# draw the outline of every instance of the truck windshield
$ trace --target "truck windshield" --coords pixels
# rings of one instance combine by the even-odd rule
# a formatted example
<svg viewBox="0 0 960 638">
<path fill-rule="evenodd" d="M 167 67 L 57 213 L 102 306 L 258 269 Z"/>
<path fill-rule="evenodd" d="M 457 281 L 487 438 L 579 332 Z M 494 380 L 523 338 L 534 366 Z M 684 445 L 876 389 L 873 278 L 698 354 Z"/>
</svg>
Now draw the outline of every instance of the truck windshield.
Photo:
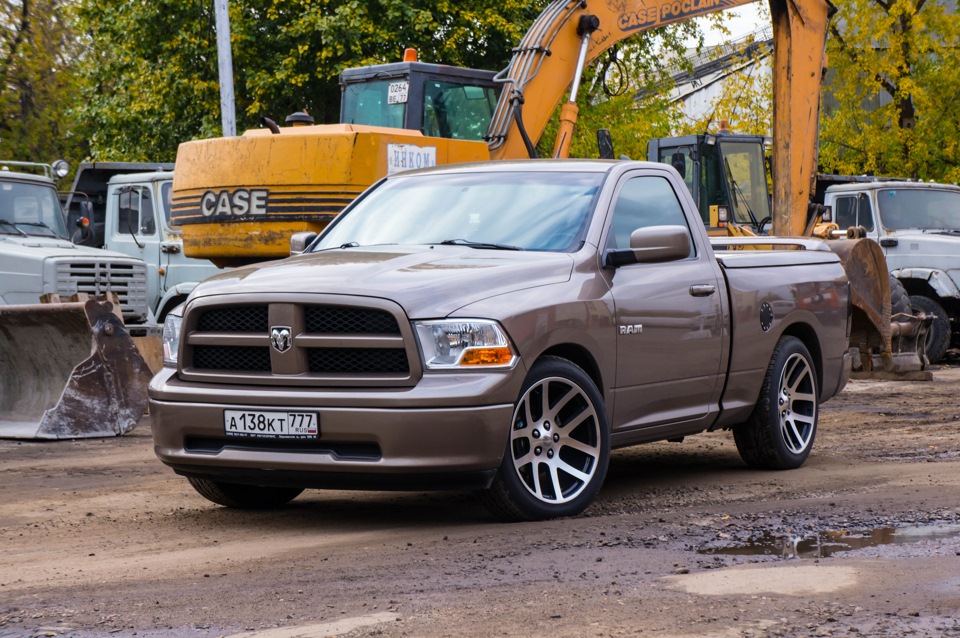
<svg viewBox="0 0 960 638">
<path fill-rule="evenodd" d="M 508 172 L 410 176 L 392 178 L 364 197 L 328 227 L 313 251 L 342 247 L 387 244 L 430 244 L 453 243 L 481 249 L 509 248 L 537 251 L 572 252 L 580 247 L 587 226 L 591 205 L 603 178 L 603 173 L 592 173 L 515 171 Z"/>
<path fill-rule="evenodd" d="M 878 208 L 883 226 L 892 230 L 913 228 L 960 231 L 960 191 L 919 188 L 908 189 L 892 188 L 877 191 Z"/>
<path fill-rule="evenodd" d="M 28 235 L 66 238 L 66 234 L 62 212 L 57 192 L 52 186 L 22 182 L 5 181 L 0 183 L 0 234 Z"/>
</svg>

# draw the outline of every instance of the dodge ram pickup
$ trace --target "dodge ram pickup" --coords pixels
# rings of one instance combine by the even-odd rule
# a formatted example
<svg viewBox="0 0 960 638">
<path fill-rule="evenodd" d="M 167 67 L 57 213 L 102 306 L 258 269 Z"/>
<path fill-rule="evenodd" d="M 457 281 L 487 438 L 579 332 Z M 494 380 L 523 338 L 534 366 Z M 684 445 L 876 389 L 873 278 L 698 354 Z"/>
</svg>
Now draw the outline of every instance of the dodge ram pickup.
<svg viewBox="0 0 960 638">
<path fill-rule="evenodd" d="M 819 240 L 795 240 L 792 251 L 765 237 L 766 250 L 714 251 L 683 181 L 671 166 L 642 162 L 544 160 L 461 165 L 395 174 L 372 186 L 315 238 L 295 237 L 290 244 L 307 247 L 288 259 L 226 271 L 202 283 L 164 325 L 165 369 L 153 378 L 149 392 L 156 454 L 206 498 L 225 507 L 280 507 L 308 488 L 395 489 L 478 489 L 493 513 L 507 520 L 536 520 L 581 513 L 603 484 L 611 449 L 720 429 L 731 430 L 741 456 L 750 467 L 787 470 L 804 464 L 814 443 L 820 405 L 842 389 L 849 375 L 848 334 L 851 316 L 849 287 L 838 257 Z"/>
</svg>

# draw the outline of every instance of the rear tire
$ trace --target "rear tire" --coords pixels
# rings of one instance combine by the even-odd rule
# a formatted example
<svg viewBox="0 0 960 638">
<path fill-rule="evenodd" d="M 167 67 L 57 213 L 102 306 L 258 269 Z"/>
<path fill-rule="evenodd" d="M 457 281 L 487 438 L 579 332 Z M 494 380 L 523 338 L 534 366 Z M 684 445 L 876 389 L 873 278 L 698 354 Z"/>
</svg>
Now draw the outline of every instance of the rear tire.
<svg viewBox="0 0 960 638">
<path fill-rule="evenodd" d="M 741 457 L 749 466 L 759 469 L 778 470 L 793 469 L 801 466 L 809 455 L 813 445 L 817 427 L 819 407 L 819 393 L 816 370 L 811 355 L 803 342 L 793 336 L 783 336 L 777 344 L 767 370 L 758 401 L 749 419 L 733 428 L 734 438 Z"/>
<path fill-rule="evenodd" d="M 303 488 L 274 487 L 258 486 L 228 483 L 195 477 L 188 477 L 188 481 L 195 490 L 201 495 L 212 502 L 226 507 L 240 509 L 271 509 L 281 507 L 285 505 L 302 493 Z"/>
<path fill-rule="evenodd" d="M 936 363 L 943 358 L 950 344 L 951 330 L 949 317 L 940 303 L 928 297 L 921 295 L 912 295 L 909 299 L 914 310 L 934 317 L 925 341 L 927 359 L 932 364 Z"/>
<path fill-rule="evenodd" d="M 541 520 L 579 514 L 592 502 L 604 480 L 610 456 L 610 434 L 602 396 L 589 376 L 578 366 L 567 360 L 555 357 L 544 357 L 533 365 L 524 382 L 516 406 L 502 463 L 491 486 L 482 493 L 483 500 L 494 515 L 506 521 Z"/>
</svg>

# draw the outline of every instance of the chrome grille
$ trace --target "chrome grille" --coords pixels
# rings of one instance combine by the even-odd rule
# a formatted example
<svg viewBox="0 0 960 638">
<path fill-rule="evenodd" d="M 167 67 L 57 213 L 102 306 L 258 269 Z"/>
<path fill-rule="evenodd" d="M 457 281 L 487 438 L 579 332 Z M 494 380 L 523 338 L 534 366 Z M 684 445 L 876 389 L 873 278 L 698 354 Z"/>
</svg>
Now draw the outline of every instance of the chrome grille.
<svg viewBox="0 0 960 638">
<path fill-rule="evenodd" d="M 419 355 L 410 325 L 399 306 L 387 301 L 348 297 L 315 295 L 295 295 L 293 303 L 284 296 L 269 294 L 238 297 L 236 303 L 224 304 L 222 298 L 198 300 L 186 314 L 183 325 L 184 345 L 181 374 L 186 378 L 198 381 L 305 386 L 412 386 L 421 372 Z M 353 303 L 308 303 L 316 299 L 357 300 Z"/>
<path fill-rule="evenodd" d="M 65 297 L 78 293 L 86 293 L 93 296 L 116 294 L 119 300 L 123 316 L 126 321 L 141 322 L 147 319 L 147 281 L 146 266 L 143 262 L 131 260 L 101 261 L 96 260 L 64 260 L 56 262 L 57 293 Z"/>
</svg>

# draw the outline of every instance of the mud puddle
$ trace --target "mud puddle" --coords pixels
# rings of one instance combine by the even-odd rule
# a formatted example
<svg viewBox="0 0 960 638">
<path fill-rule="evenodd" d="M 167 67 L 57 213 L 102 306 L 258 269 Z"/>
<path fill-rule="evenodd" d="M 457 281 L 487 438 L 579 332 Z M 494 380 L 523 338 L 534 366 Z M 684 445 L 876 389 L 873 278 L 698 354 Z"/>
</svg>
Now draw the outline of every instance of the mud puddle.
<svg viewBox="0 0 960 638">
<path fill-rule="evenodd" d="M 698 554 L 742 556 L 776 556 L 784 558 L 825 558 L 837 553 L 883 547 L 885 556 L 891 557 L 903 553 L 903 547 L 929 541 L 952 541 L 951 545 L 960 543 L 960 524 L 952 523 L 905 526 L 886 526 L 861 530 L 827 530 L 806 534 L 779 533 L 765 532 L 744 542 L 725 546 L 703 548 L 698 550 Z"/>
</svg>

